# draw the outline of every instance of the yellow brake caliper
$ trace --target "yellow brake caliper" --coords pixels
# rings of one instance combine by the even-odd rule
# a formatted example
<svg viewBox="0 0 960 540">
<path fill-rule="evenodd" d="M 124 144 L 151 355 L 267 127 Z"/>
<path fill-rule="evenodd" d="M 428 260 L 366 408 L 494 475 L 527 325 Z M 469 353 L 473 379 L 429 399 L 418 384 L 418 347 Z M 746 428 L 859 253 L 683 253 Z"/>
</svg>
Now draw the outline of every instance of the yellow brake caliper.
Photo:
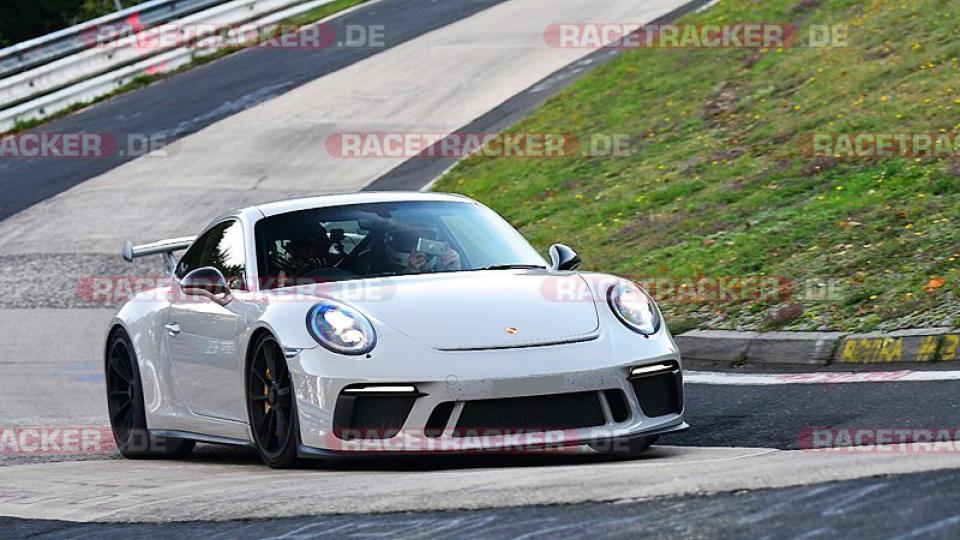
<svg viewBox="0 0 960 540">
<path fill-rule="evenodd" d="M 265 414 L 269 412 L 271 408 L 271 406 L 268 399 L 264 401 L 265 405 Z M 269 387 L 265 383 L 263 393 L 265 397 L 269 397 Z M 266 370 L 266 376 L 267 380 L 271 380 L 271 375 L 268 367 Z"/>
</svg>

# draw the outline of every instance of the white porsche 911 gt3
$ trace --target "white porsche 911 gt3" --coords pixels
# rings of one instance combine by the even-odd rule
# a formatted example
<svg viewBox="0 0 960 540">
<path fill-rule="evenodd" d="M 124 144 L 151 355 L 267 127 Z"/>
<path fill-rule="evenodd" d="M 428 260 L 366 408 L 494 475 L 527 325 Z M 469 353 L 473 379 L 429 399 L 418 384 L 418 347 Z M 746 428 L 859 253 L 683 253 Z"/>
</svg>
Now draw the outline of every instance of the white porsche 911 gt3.
<svg viewBox="0 0 960 540">
<path fill-rule="evenodd" d="M 199 441 L 254 446 L 268 465 L 288 468 L 304 458 L 443 452 L 579 449 L 634 453 L 646 449 L 660 434 L 685 429 L 680 354 L 653 301 L 633 283 L 613 276 L 575 271 L 581 260 L 568 246 L 553 245 L 549 265 L 508 223 L 483 205 L 462 196 L 420 193 L 360 193 L 309 198 L 261 205 L 229 212 L 214 220 L 199 236 L 124 247 L 124 259 L 163 254 L 170 282 L 132 297 L 111 321 L 105 344 L 105 371 L 110 421 L 121 453 L 128 457 L 183 456 Z M 179 261 L 172 254 L 186 249 Z"/>
</svg>

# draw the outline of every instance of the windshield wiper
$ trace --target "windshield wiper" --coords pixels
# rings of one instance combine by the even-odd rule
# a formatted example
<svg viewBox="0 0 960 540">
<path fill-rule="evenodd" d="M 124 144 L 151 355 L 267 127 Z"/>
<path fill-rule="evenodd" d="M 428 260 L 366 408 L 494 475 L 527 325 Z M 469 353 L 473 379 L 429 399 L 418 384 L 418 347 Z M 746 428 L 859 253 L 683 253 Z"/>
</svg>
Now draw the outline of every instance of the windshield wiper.
<svg viewBox="0 0 960 540">
<path fill-rule="evenodd" d="M 541 265 L 521 264 L 502 264 L 498 265 L 493 265 L 478 269 L 481 270 L 495 270 L 518 269 L 545 269 L 546 267 Z"/>
</svg>

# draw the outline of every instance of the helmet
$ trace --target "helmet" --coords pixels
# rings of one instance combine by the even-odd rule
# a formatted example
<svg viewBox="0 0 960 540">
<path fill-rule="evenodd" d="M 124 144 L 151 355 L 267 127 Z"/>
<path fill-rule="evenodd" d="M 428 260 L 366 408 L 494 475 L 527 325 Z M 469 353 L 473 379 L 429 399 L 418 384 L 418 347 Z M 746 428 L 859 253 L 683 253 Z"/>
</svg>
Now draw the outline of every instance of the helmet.
<svg viewBox="0 0 960 540">
<path fill-rule="evenodd" d="M 387 256 L 391 263 L 408 267 L 410 255 L 416 250 L 420 238 L 424 238 L 434 240 L 438 239 L 435 231 L 425 228 L 396 228 L 388 231 L 385 236 L 386 252 Z"/>
</svg>

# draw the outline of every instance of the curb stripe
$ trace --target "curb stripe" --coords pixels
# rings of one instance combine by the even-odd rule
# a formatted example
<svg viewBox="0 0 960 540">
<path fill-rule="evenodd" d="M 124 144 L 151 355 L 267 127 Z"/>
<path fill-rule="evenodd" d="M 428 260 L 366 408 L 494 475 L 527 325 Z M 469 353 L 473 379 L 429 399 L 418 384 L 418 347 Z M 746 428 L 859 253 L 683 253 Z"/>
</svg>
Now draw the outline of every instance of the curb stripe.
<svg viewBox="0 0 960 540">
<path fill-rule="evenodd" d="M 757 386 L 794 384 L 836 384 L 861 383 L 906 382 L 942 381 L 960 380 L 960 371 L 923 371 L 903 370 L 901 371 L 844 372 L 784 373 L 771 374 L 757 373 L 748 374 L 717 372 L 684 371 L 684 382 L 690 384 Z"/>
</svg>

